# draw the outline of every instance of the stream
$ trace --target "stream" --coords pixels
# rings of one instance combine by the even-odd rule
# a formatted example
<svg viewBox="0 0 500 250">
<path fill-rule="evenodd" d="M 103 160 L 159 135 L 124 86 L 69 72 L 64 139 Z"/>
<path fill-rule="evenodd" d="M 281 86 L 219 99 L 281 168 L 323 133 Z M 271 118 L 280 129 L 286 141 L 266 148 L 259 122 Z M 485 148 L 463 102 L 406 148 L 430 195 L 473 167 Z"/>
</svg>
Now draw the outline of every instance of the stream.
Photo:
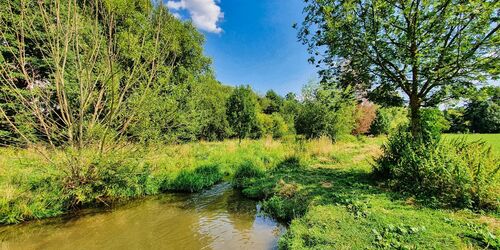
<svg viewBox="0 0 500 250">
<path fill-rule="evenodd" d="M 286 230 L 284 226 L 259 212 L 259 207 L 257 202 L 244 198 L 227 183 L 215 185 L 212 189 L 196 194 L 166 194 L 133 201 L 116 207 L 104 209 L 86 209 L 81 211 L 76 215 L 0 227 L 0 249 L 155 249 L 276 249 L 279 236 Z"/>
</svg>

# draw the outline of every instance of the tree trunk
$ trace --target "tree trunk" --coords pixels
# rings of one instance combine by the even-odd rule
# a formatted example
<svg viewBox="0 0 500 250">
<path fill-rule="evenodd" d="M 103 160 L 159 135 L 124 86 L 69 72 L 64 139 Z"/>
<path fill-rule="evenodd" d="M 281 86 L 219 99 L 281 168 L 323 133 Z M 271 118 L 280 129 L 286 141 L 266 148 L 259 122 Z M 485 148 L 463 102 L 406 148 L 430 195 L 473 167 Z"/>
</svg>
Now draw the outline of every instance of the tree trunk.
<svg viewBox="0 0 500 250">
<path fill-rule="evenodd" d="M 415 138 L 419 137 L 422 133 L 422 125 L 421 116 L 420 112 L 421 102 L 419 97 L 415 95 L 411 95 L 410 98 L 410 130 L 413 137 Z"/>
</svg>

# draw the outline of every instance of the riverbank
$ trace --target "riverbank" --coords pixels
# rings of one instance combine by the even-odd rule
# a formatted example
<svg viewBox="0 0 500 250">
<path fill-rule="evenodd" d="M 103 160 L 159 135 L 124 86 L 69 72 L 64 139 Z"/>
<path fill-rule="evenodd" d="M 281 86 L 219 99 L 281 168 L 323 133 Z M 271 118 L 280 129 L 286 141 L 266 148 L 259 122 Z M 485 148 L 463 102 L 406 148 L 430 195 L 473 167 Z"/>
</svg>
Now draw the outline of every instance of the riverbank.
<svg viewBox="0 0 500 250">
<path fill-rule="evenodd" d="M 91 148 L 77 152 L 63 150 L 0 148 L 0 224 L 10 224 L 35 219 L 39 219 L 57 216 L 76 209 L 99 206 L 107 206 L 113 203 L 139 197 L 167 192 L 195 192 L 208 188 L 224 179 L 230 180 L 236 166 L 246 161 L 263 168 L 275 166 L 294 151 L 295 143 L 274 141 L 270 138 L 256 141 L 245 140 L 239 145 L 238 141 L 192 143 L 181 145 L 153 145 L 143 148 L 126 145 L 110 154 L 99 155 L 98 151 Z"/>
<path fill-rule="evenodd" d="M 243 197 L 236 191 L 232 189 L 230 183 L 224 182 L 201 192 L 190 194 L 173 193 L 156 195 L 129 201 L 124 204 L 97 209 L 82 209 L 78 214 L 0 227 L 0 249 L 18 250 L 33 249 L 58 249 L 62 250 L 83 249 L 239 249 L 275 249 L 280 235 L 286 228 L 257 210 L 257 202 Z"/>
<path fill-rule="evenodd" d="M 308 158 L 298 157 L 289 158 L 266 172 L 244 178 L 240 181 L 242 193 L 250 197 L 262 200 L 264 210 L 275 217 L 290 223 L 288 231 L 280 240 L 280 249 L 364 249 L 368 248 L 421 249 L 496 249 L 500 246 L 500 217 L 498 212 L 491 212 L 436 208 L 430 207 L 428 203 L 411 196 L 392 192 L 371 179 L 371 159 L 380 153 L 379 148 L 380 140 L 376 138 L 367 138 L 356 142 L 341 142 L 329 146 L 325 141 L 320 148 L 327 148 L 312 155 Z"/>
<path fill-rule="evenodd" d="M 392 192 L 375 182 L 370 176 L 372 159 L 381 153 L 380 146 L 386 138 L 361 137 L 334 143 L 325 138 L 316 140 L 288 140 L 276 141 L 269 138 L 255 141 L 245 140 L 239 145 L 237 141 L 232 141 L 165 146 L 149 146 L 145 148 L 124 148 L 117 153 L 96 158 L 96 152 L 92 150 L 85 151 L 74 157 L 71 152 L 56 151 L 46 151 L 44 155 L 51 155 L 52 162 L 31 149 L 0 149 L 0 200 L 0 219 L 3 224 L 56 216 L 75 209 L 96 206 L 106 206 L 114 202 L 166 192 L 195 192 L 209 187 L 224 180 L 231 181 L 245 196 L 262 202 L 263 210 L 273 217 L 289 224 L 289 228 L 279 243 L 281 248 L 297 249 L 312 248 L 365 248 L 369 247 L 410 249 L 417 248 L 457 249 L 470 248 L 494 248 L 499 246 L 500 218 L 499 213 L 433 208 L 412 197 Z M 72 168 L 75 159 L 81 159 L 80 166 L 86 166 L 75 173 Z"/>
</svg>

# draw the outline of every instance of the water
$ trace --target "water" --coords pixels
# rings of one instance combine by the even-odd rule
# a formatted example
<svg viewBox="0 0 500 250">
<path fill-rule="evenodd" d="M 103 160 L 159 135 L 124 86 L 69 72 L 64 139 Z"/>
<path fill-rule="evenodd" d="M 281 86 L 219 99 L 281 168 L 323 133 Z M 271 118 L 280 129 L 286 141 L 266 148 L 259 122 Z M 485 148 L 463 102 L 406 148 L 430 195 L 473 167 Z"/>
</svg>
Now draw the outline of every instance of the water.
<svg viewBox="0 0 500 250">
<path fill-rule="evenodd" d="M 77 216 L 32 222 L 12 226 L 0 227 L 0 249 L 157 249 L 272 249 L 276 248 L 278 236 L 286 229 L 274 220 L 259 213 L 257 204 L 253 201 L 245 199 L 236 192 L 232 190 L 228 184 L 220 184 L 210 190 L 197 194 L 188 195 L 184 194 L 168 194 L 132 202 L 124 206 L 105 210 L 86 210 Z"/>
</svg>

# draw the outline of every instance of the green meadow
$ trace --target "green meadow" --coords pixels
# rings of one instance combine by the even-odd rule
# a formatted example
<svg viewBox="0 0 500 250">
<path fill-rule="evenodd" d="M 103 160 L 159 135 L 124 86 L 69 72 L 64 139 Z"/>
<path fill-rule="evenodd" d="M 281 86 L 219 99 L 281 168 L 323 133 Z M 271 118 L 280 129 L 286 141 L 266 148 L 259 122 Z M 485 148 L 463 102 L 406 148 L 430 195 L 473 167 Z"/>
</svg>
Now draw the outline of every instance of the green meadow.
<svg viewBox="0 0 500 250">
<path fill-rule="evenodd" d="M 246 196 L 261 202 L 264 213 L 290 226 L 287 231 L 279 240 L 279 247 L 294 249 L 322 249 L 334 246 L 342 248 L 455 249 L 478 249 L 498 246 L 500 216 L 498 212 L 434 207 L 410 194 L 403 194 L 391 191 L 373 179 L 371 173 L 374 159 L 381 154 L 380 146 L 387 141 L 386 137 L 360 137 L 334 143 L 326 138 L 311 140 L 276 140 L 270 139 L 234 141 L 193 143 L 174 146 L 151 146 L 146 149 L 124 148 L 129 156 L 134 149 L 134 154 L 142 155 L 141 162 L 121 156 L 103 158 L 103 162 L 92 158 L 93 151 L 86 152 L 89 168 L 84 171 L 94 171 L 91 166 L 99 166 L 100 171 L 93 174 L 92 180 L 82 180 L 75 184 L 64 158 L 50 162 L 31 149 L 1 148 L 0 190 L 1 194 L 0 217 L 2 223 L 14 223 L 25 220 L 46 218 L 67 213 L 74 207 L 97 207 L 134 198 L 166 192 L 194 192 L 208 188 L 218 182 L 229 181 Z M 55 155 L 68 152 L 46 152 Z"/>
</svg>

